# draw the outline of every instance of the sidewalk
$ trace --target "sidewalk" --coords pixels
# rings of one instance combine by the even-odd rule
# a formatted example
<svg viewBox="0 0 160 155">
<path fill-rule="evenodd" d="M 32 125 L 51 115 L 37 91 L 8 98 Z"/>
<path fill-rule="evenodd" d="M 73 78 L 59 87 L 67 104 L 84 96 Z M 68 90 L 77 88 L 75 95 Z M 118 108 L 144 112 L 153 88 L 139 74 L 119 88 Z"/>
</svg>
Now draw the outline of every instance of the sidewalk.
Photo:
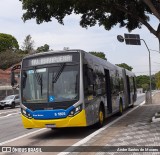
<svg viewBox="0 0 160 155">
<path fill-rule="evenodd" d="M 151 122 L 152 118 L 156 112 L 160 112 L 160 93 L 158 93 L 153 96 L 152 104 L 143 104 L 145 105 L 139 107 L 117 122 L 104 130 L 84 144 L 82 145 L 85 146 L 160 146 L 160 122 L 154 122 L 156 123 Z M 100 155 L 139 155 L 145 154 L 146 155 L 156 154 L 160 154 L 160 152 L 156 153 L 146 152 L 141 153 L 137 152 L 86 152 L 75 152 L 70 154 L 78 155 L 82 154 L 93 155 L 93 154 Z"/>
</svg>

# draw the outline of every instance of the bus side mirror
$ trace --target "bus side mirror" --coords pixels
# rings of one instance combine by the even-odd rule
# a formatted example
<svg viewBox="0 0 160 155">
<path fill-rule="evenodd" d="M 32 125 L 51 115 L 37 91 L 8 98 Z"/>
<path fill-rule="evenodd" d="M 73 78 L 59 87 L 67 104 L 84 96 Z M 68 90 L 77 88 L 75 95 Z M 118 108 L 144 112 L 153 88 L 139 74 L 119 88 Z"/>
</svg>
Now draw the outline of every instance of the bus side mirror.
<svg viewBox="0 0 160 155">
<path fill-rule="evenodd" d="M 11 85 L 13 88 L 16 83 L 17 85 L 17 81 L 15 79 L 15 75 L 14 71 L 11 71 Z"/>
<path fill-rule="evenodd" d="M 14 65 L 16 66 L 12 67 L 11 72 L 11 86 L 14 87 L 15 85 L 16 83 L 17 85 L 17 82 L 15 78 L 15 74 L 14 71 L 18 69 L 21 69 L 21 65 Z"/>
</svg>

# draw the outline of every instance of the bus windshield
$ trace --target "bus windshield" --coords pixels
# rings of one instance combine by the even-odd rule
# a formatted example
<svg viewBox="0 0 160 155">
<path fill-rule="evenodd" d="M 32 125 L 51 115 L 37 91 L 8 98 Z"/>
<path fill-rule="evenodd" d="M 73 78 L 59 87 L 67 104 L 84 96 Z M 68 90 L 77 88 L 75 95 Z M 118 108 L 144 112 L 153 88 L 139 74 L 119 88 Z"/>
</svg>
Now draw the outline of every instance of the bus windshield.
<svg viewBox="0 0 160 155">
<path fill-rule="evenodd" d="M 79 74 L 79 70 L 78 65 L 68 65 L 63 64 L 56 66 L 52 67 L 36 69 L 26 70 L 22 72 L 22 85 L 23 89 L 22 96 L 23 103 L 44 103 L 48 102 L 50 103 L 66 101 L 77 100 L 79 96 L 78 93 L 79 80 L 78 76 Z"/>
</svg>

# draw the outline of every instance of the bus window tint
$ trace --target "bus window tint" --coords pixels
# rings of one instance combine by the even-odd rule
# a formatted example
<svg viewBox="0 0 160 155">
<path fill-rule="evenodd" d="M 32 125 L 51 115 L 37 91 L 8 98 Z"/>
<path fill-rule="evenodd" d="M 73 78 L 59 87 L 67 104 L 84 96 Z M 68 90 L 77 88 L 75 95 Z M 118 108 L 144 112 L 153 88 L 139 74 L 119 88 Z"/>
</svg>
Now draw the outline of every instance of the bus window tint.
<svg viewBox="0 0 160 155">
<path fill-rule="evenodd" d="M 124 83 L 122 78 L 119 79 L 120 85 L 120 91 L 123 92 L 124 88 Z"/>
<path fill-rule="evenodd" d="M 49 68 L 49 98 L 51 97 L 54 99 L 51 101 L 49 99 L 49 102 L 55 102 L 65 101 L 78 99 L 78 83 L 79 85 L 78 70 L 79 72 L 78 66 L 64 66 L 64 68 L 62 72 L 60 74 L 56 82 L 53 82 L 53 80 L 58 71 L 58 67 L 55 67 Z"/>
<path fill-rule="evenodd" d="M 23 85 L 23 101 L 26 102 L 34 102 L 38 103 L 47 102 L 47 70 L 46 68 L 42 68 L 42 69 L 31 70 L 25 71 L 22 73 L 26 76 L 23 76 L 23 81 L 22 79 Z"/>
<path fill-rule="evenodd" d="M 94 78 L 93 69 L 88 68 L 85 64 L 84 67 L 85 65 L 84 72 L 84 93 L 86 97 L 89 95 L 94 95 Z"/>
<path fill-rule="evenodd" d="M 96 79 L 95 77 L 95 89 L 96 95 L 100 95 L 105 94 L 105 79 L 103 74 L 101 73 L 96 72 L 95 75 Z"/>
<path fill-rule="evenodd" d="M 112 75 L 111 79 L 111 83 L 112 93 L 113 94 L 117 95 L 119 93 L 120 89 L 119 77 L 115 74 L 116 75 Z"/>
<path fill-rule="evenodd" d="M 133 81 L 133 77 L 130 77 L 129 81 L 130 79 L 130 91 L 133 92 L 134 92 L 134 86 Z"/>
</svg>

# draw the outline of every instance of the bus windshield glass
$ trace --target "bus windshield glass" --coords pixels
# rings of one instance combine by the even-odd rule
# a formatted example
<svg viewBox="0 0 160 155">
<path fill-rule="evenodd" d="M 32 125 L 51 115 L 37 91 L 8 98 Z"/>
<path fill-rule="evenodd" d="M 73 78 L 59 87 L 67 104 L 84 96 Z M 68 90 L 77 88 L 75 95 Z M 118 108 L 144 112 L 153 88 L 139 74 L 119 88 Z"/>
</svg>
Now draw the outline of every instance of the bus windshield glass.
<svg viewBox="0 0 160 155">
<path fill-rule="evenodd" d="M 66 101 L 77 100 L 79 95 L 78 96 L 79 89 L 78 91 L 79 81 L 78 75 L 79 73 L 79 65 L 67 65 L 63 63 L 63 64 L 55 66 L 37 69 L 26 70 L 22 72 L 22 85 L 23 89 L 22 96 L 23 103 L 45 103 L 50 102 L 48 103 L 61 102 Z"/>
</svg>

